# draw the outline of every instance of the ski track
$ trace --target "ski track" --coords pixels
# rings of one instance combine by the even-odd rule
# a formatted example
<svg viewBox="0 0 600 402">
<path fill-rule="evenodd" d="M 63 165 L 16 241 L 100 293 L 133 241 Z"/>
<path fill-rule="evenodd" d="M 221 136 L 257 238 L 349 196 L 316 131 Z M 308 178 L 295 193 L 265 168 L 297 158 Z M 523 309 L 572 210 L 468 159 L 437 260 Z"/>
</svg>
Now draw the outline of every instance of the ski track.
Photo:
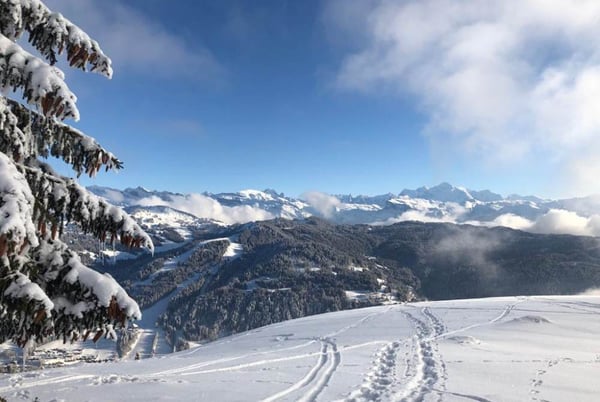
<svg viewBox="0 0 600 402">
<path fill-rule="evenodd" d="M 306 347 L 316 342 L 317 340 L 313 339 L 302 344 L 290 347 L 267 351 L 247 354 L 232 357 L 213 360 L 180 367 L 173 369 L 147 374 L 147 376 L 157 376 L 174 375 L 197 369 L 222 363 L 226 363 L 237 360 L 276 353 L 298 349 Z M 317 352 L 304 354 L 300 356 L 310 356 L 316 354 Z"/>
<path fill-rule="evenodd" d="M 459 397 L 465 399 L 473 400 L 479 402 L 493 402 L 485 398 L 474 395 L 465 394 L 447 391 L 444 391 L 435 389 L 435 391 L 440 393 L 442 394 L 446 394 Z"/>
<path fill-rule="evenodd" d="M 321 355 L 317 363 L 302 379 L 291 386 L 262 400 L 270 402 L 274 401 L 288 395 L 293 392 L 311 385 L 311 386 L 305 394 L 299 401 L 315 401 L 328 384 L 337 368 L 341 362 L 341 354 L 333 338 L 349 330 L 356 328 L 375 317 L 387 313 L 393 309 L 391 306 L 383 311 L 366 315 L 355 322 L 329 334 L 320 339 L 322 346 Z M 349 350 L 381 343 L 384 341 L 374 341 L 363 344 L 347 346 L 343 350 Z M 328 360 L 329 364 L 326 369 L 322 370 Z"/>
<path fill-rule="evenodd" d="M 482 323 L 478 323 L 470 325 L 454 330 L 444 332 L 435 336 L 434 338 L 437 339 L 443 338 L 452 335 L 470 330 L 476 328 L 493 324 L 502 320 L 508 316 L 512 312 L 516 305 L 524 301 L 525 300 L 521 300 L 514 303 L 506 306 L 504 310 L 496 317 L 488 321 Z"/>
<path fill-rule="evenodd" d="M 268 351 L 249 354 L 199 363 L 177 368 L 176 369 L 166 370 L 149 374 L 145 376 L 157 376 L 178 374 L 212 365 L 238 360 L 251 357 L 274 353 L 302 348 L 314 343 L 319 339 L 312 339 L 305 343 L 291 347 Z M 355 322 L 323 337 L 322 339 L 326 339 L 333 343 L 332 338 L 351 329 L 355 328 L 376 316 L 384 314 L 390 311 L 393 308 L 391 307 L 382 312 L 371 313 L 361 318 Z M 319 352 L 317 352 L 300 355 L 305 357 L 314 355 Z M 192 354 L 201 348 L 199 348 L 187 354 Z M 372 345 L 372 342 L 367 343 Z M 271 327 L 272 330 L 275 327 Z"/>
<path fill-rule="evenodd" d="M 588 302 L 566 302 L 568 303 L 578 305 L 583 307 L 587 307 L 592 308 L 596 310 L 600 309 L 600 304 Z"/>
<path fill-rule="evenodd" d="M 321 342 L 321 353 L 317 362 L 305 376 L 299 381 L 294 384 L 288 388 L 278 393 L 266 398 L 261 401 L 263 402 L 271 402 L 281 398 L 310 384 L 315 378 L 318 372 L 323 368 L 326 363 L 327 359 L 327 345 L 325 342 Z"/>
<path fill-rule="evenodd" d="M 379 315 L 384 315 L 389 312 L 393 310 L 393 305 L 383 311 L 372 313 L 365 316 L 355 322 L 329 334 L 325 335 L 325 338 L 330 339 L 335 337 L 351 329 L 355 328 Z"/>
<path fill-rule="evenodd" d="M 22 383 L 22 377 L 11 377 L 11 379 L 14 383 L 10 386 L 0 388 L 0 392 L 3 392 L 18 389 L 22 389 L 53 384 L 57 384 L 85 379 L 92 379 L 98 377 L 94 375 L 67 375 L 59 377 L 51 378 L 30 382 Z"/>
<path fill-rule="evenodd" d="M 335 342 L 328 338 L 323 338 L 322 341 L 325 345 L 326 349 L 326 361 L 328 362 L 327 366 L 324 370 L 320 371 L 318 377 L 312 382 L 310 387 L 307 391 L 298 401 L 301 402 L 311 402 L 316 401 L 319 395 L 325 390 L 334 374 L 341 362 L 341 354 Z"/>
<path fill-rule="evenodd" d="M 561 306 L 568 309 L 577 311 L 579 314 L 584 313 L 591 315 L 599 315 L 600 313 L 599 308 L 600 310 L 600 305 L 592 303 L 582 302 L 571 302 L 567 301 L 561 302 L 556 302 L 552 303 L 551 301 L 547 301 L 543 300 L 544 304 L 552 304 Z"/>
</svg>

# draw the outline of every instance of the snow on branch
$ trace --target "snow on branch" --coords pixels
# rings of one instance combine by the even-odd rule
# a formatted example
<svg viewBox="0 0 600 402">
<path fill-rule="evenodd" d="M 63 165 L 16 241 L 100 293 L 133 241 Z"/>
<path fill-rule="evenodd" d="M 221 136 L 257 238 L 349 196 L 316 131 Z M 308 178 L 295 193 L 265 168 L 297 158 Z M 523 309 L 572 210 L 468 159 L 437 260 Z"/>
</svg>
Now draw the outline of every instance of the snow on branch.
<svg viewBox="0 0 600 402">
<path fill-rule="evenodd" d="M 18 45 L 0 34 L 0 84 L 3 88 L 22 89 L 23 95 L 27 102 L 36 106 L 46 116 L 55 116 L 62 120 L 68 118 L 79 119 L 79 112 L 76 106 L 76 97 L 70 90 L 64 81 L 64 73 L 57 68 L 49 65 L 24 50 Z"/>
<path fill-rule="evenodd" d="M 93 40 L 82 30 L 60 14 L 52 12 L 39 0 L 0 0 L 0 32 L 12 41 L 17 40 L 26 30 L 29 34 L 29 42 L 53 65 L 57 60 L 57 55 L 66 50 L 69 63 L 73 67 L 97 72 L 110 78 L 112 74 L 111 60 L 104 54 L 97 42 Z"/>
<path fill-rule="evenodd" d="M 32 215 L 33 207 L 35 202 L 27 181 L 23 174 L 17 170 L 16 165 L 4 154 L 0 152 L 0 256 L 19 254 L 28 246 L 38 246 L 38 241 Z"/>
<path fill-rule="evenodd" d="M 153 252 L 155 248 L 150 238 L 133 219 L 120 208 L 112 205 L 88 191 L 73 180 L 68 178 L 58 178 L 53 175 L 46 173 L 39 167 L 18 166 L 23 172 L 38 201 L 33 215 L 34 221 L 38 223 L 38 228 L 41 236 L 45 237 L 47 233 L 51 233 L 51 237 L 55 238 L 65 222 L 75 222 L 87 233 L 91 233 L 100 240 L 105 241 L 109 239 L 113 242 L 118 239 L 127 247 L 143 247 Z M 51 232 L 46 229 L 49 223 Z"/>
<path fill-rule="evenodd" d="M 31 111 L 16 101 L 0 98 L 0 151 L 12 156 L 17 161 L 22 161 L 26 158 L 42 156 L 43 157 L 54 156 L 71 165 L 78 175 L 85 173 L 92 177 L 103 167 L 108 171 L 121 169 L 123 165 L 121 161 L 98 144 L 95 139 L 75 129 L 52 118 L 47 118 L 38 113 Z"/>
<path fill-rule="evenodd" d="M 38 340 L 45 338 L 53 329 L 51 318 L 54 304 L 38 284 L 32 282 L 27 276 L 20 272 L 13 272 L 0 278 L 0 341 L 13 338 L 22 347 L 32 336 Z"/>
<path fill-rule="evenodd" d="M 25 298 L 25 299 L 38 301 L 44 306 L 44 310 L 49 315 L 54 307 L 54 303 L 49 299 L 44 291 L 36 284 L 23 274 L 19 272 L 16 272 L 9 275 L 12 279 L 3 293 L 4 297 L 11 297 L 15 299 Z"/>
<path fill-rule="evenodd" d="M 9 339 L 15 339 L 20 346 L 33 337 L 40 341 L 52 333 L 61 334 L 65 342 L 69 339 L 87 338 L 91 330 L 95 332 L 94 341 L 103 336 L 114 337 L 114 328 L 125 325 L 126 321 L 133 319 L 141 319 L 141 312 L 138 305 L 110 275 L 100 273 L 83 265 L 78 256 L 59 240 L 41 240 L 41 244 L 32 251 L 31 260 L 26 257 L 22 259 L 30 272 L 29 277 L 21 272 L 11 272 L 0 276 L 0 342 Z"/>
<path fill-rule="evenodd" d="M 100 273 L 83 265 L 76 253 L 68 249 L 66 245 L 59 240 L 42 240 L 42 245 L 33 252 L 36 263 L 40 268 L 41 279 L 46 285 L 45 291 L 54 303 L 55 324 L 57 333 L 81 335 L 84 330 L 92 328 L 97 328 L 105 334 L 110 334 L 114 325 L 124 325 L 128 319 L 141 319 L 141 312 L 138 305 L 110 275 Z M 70 316 L 66 321 L 59 317 Z"/>
</svg>

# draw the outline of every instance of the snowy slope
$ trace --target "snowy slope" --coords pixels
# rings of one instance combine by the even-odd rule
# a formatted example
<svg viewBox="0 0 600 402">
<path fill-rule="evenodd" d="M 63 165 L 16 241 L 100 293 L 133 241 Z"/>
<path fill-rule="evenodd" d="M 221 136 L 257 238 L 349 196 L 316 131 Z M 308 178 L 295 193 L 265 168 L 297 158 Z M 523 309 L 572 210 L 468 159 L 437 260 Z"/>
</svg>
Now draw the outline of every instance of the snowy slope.
<svg viewBox="0 0 600 402">
<path fill-rule="evenodd" d="M 385 306 L 320 315 L 268 326 L 217 341 L 197 348 L 160 358 L 78 366 L 2 376 L 0 380 L 0 395 L 9 398 L 76 401 L 167 400 L 247 401 L 251 400 L 348 401 L 384 400 L 429 401 L 512 401 L 540 400 L 596 401 L 600 391 L 597 375 L 600 365 L 600 297 L 578 296 L 574 297 L 525 297 L 433 302 Z"/>
</svg>

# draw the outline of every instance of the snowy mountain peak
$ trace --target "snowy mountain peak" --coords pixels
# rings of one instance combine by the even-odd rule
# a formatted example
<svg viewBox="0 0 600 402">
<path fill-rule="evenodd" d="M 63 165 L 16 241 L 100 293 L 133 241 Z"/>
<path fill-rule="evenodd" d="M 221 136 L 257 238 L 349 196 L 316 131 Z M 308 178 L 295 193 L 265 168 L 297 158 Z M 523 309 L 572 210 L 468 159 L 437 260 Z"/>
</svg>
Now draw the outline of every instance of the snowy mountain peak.
<svg viewBox="0 0 600 402">
<path fill-rule="evenodd" d="M 419 198 L 432 201 L 449 202 L 455 202 L 461 204 L 468 202 L 478 201 L 483 202 L 491 202 L 502 201 L 504 198 L 500 195 L 487 190 L 476 191 L 459 186 L 454 186 L 446 182 L 444 182 L 432 187 L 423 186 L 415 190 L 405 189 L 399 194 L 413 198 Z"/>
<path fill-rule="evenodd" d="M 247 198 L 250 199 L 254 199 L 264 201 L 273 201 L 276 197 L 280 197 L 276 193 L 274 194 L 270 192 L 266 191 L 262 191 L 250 189 L 246 189 L 248 190 L 243 190 L 238 193 L 241 197 Z"/>
<path fill-rule="evenodd" d="M 421 187 L 414 190 L 404 190 L 399 194 L 411 197 L 444 202 L 455 202 L 463 205 L 465 202 L 474 200 L 473 196 L 465 188 L 452 186 L 451 184 L 445 182 L 431 188 L 425 187 Z"/>
</svg>

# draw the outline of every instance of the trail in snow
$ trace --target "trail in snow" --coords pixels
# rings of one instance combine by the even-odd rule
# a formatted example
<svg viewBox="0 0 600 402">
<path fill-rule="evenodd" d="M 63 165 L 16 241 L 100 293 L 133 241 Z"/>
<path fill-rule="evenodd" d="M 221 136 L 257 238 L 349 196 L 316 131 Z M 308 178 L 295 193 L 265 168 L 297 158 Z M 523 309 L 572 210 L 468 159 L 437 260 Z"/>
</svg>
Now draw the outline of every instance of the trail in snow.
<svg viewBox="0 0 600 402">
<path fill-rule="evenodd" d="M 441 395 L 446 392 L 444 384 L 447 378 L 446 366 L 439 352 L 436 340 L 455 334 L 479 327 L 496 323 L 506 318 L 517 304 L 524 300 L 518 300 L 517 302 L 507 305 L 499 315 L 488 321 L 470 325 L 454 330 L 448 331 L 442 320 L 437 317 L 428 306 L 419 311 L 427 319 L 424 321 L 405 311 L 401 311 L 415 328 L 415 336 L 409 341 L 401 339 L 387 344 L 377 352 L 372 366 L 359 388 L 351 393 L 346 399 L 347 402 L 374 401 L 394 399 L 407 400 L 422 400 L 427 393 L 431 392 Z M 400 351 L 411 346 L 411 352 L 405 352 L 403 363 L 405 367 L 403 378 L 399 377 L 398 368 L 401 358 Z M 405 390 L 399 393 L 395 390 L 396 382 L 405 382 Z"/>
<path fill-rule="evenodd" d="M 329 362 L 323 370 L 320 370 L 315 380 L 310 383 L 310 387 L 306 390 L 305 394 L 297 401 L 302 402 L 311 402 L 316 401 L 319 396 L 327 386 L 335 372 L 341 361 L 341 355 L 335 342 L 328 338 L 321 339 L 325 347 L 325 360 Z"/>
<path fill-rule="evenodd" d="M 387 344 L 376 353 L 372 368 L 369 372 L 358 390 L 353 391 L 345 400 L 349 402 L 378 401 L 384 398 L 389 400 L 391 388 L 397 380 L 397 368 L 400 351 L 402 346 L 406 346 L 408 344 L 402 344 L 398 340 Z"/>
<path fill-rule="evenodd" d="M 537 369 L 534 377 L 530 380 L 531 386 L 529 392 L 531 396 L 531 401 L 546 401 L 546 399 L 541 397 L 542 387 L 544 383 L 544 377 L 550 369 L 559 364 L 560 360 L 558 359 L 553 359 L 545 363 L 544 369 Z"/>
<path fill-rule="evenodd" d="M 421 314 L 427 319 L 424 321 L 412 314 L 404 311 L 406 318 L 411 322 L 415 329 L 415 334 L 413 338 L 414 347 L 412 359 L 408 362 L 412 367 L 410 377 L 402 390 L 392 397 L 393 400 L 412 401 L 422 401 L 426 395 L 432 393 L 435 386 L 445 391 L 446 369 L 445 364 L 439 352 L 436 340 L 436 337 L 442 334 L 445 328 L 442 322 L 426 307 L 421 310 Z"/>
<path fill-rule="evenodd" d="M 319 371 L 323 368 L 326 363 L 327 359 L 327 344 L 321 340 L 321 349 L 319 357 L 316 363 L 304 377 L 299 381 L 295 383 L 291 386 L 277 393 L 262 400 L 262 402 L 272 402 L 282 398 L 308 385 L 314 381 Z"/>
<path fill-rule="evenodd" d="M 321 350 L 319 358 L 317 362 L 301 380 L 293 384 L 289 387 L 275 394 L 264 399 L 263 401 L 268 402 L 275 401 L 301 389 L 306 388 L 303 396 L 298 400 L 304 402 L 315 401 L 327 386 L 341 362 L 341 353 L 337 345 L 333 339 L 343 333 L 360 326 L 372 319 L 378 316 L 385 314 L 393 308 L 391 307 L 383 311 L 369 314 L 352 323 L 326 335 L 320 339 L 321 345 Z M 360 345 L 353 345 L 344 349 L 354 349 L 358 347 L 371 346 L 373 342 Z M 327 361 L 330 364 L 325 368 Z M 380 340 L 374 343 L 380 343 Z"/>
<path fill-rule="evenodd" d="M 348 401 L 419 401 L 466 400 L 487 402 L 508 397 L 512 400 L 593 400 L 600 391 L 600 387 L 594 380 L 600 367 L 600 353 L 597 349 L 597 338 L 600 334 L 600 321 L 582 309 L 597 310 L 594 300 L 556 299 L 552 300 L 507 298 L 475 301 L 431 302 L 349 311 L 297 320 L 265 327 L 164 358 L 132 362 L 79 366 L 0 377 L 0 395 L 8 399 L 27 398 L 79 400 L 114 400 L 123 395 L 132 400 L 164 399 L 170 397 L 177 400 L 245 400 L 318 402 L 344 398 Z M 530 310 L 549 321 L 540 323 L 525 319 Z M 461 343 L 462 338 L 476 339 L 478 343 Z M 465 336 L 452 336 L 465 332 Z"/>
</svg>

